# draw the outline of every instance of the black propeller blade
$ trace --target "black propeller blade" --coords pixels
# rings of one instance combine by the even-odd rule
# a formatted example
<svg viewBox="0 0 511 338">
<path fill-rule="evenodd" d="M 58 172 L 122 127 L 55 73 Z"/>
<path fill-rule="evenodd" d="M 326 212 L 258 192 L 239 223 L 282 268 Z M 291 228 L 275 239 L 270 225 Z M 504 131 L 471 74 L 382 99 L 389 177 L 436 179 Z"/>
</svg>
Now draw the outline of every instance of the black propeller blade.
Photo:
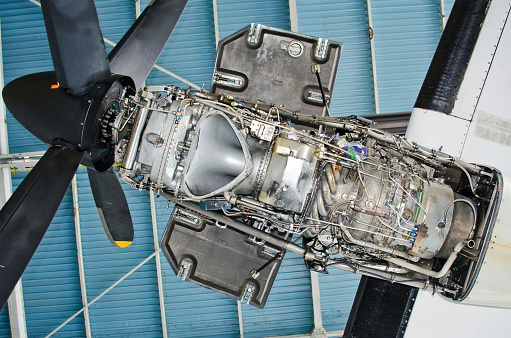
<svg viewBox="0 0 511 338">
<path fill-rule="evenodd" d="M 112 167 L 103 173 L 88 167 L 88 174 L 94 198 L 103 226 L 108 237 L 113 244 L 122 247 L 126 247 L 132 243 L 134 236 L 134 231 L 130 212 L 126 198 L 121 185 Z"/>
<path fill-rule="evenodd" d="M 47 230 L 63 198 L 83 156 L 83 152 L 72 150 L 66 147 L 50 147 L 6 203 L 0 212 L 0 310 L 2 309 L 12 291 L 25 269 Z"/>
<path fill-rule="evenodd" d="M 134 80 L 137 90 L 142 85 L 162 51 L 182 13 L 186 5 L 188 0 L 169 0 L 165 1 L 156 1 L 148 6 L 108 56 L 110 61 L 110 67 L 113 73 L 121 74 L 130 76 Z"/>
<path fill-rule="evenodd" d="M 99 21 L 93 0 L 83 0 L 79 1 L 59 0 L 46 1 L 42 0 L 41 5 L 56 75 L 60 86 L 75 95 L 82 95 L 88 92 L 95 83 L 107 80 L 111 77 L 111 73 Z"/>
</svg>

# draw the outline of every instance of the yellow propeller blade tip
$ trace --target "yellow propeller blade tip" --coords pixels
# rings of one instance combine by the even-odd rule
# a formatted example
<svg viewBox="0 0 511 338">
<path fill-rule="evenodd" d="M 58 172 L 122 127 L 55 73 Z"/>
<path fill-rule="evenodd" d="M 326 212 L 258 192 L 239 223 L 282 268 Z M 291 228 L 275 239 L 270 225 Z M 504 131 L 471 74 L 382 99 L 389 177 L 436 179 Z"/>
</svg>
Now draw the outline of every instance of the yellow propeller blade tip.
<svg viewBox="0 0 511 338">
<path fill-rule="evenodd" d="M 119 247 L 123 248 L 128 246 L 133 242 L 131 241 L 115 241 L 115 244 Z"/>
</svg>

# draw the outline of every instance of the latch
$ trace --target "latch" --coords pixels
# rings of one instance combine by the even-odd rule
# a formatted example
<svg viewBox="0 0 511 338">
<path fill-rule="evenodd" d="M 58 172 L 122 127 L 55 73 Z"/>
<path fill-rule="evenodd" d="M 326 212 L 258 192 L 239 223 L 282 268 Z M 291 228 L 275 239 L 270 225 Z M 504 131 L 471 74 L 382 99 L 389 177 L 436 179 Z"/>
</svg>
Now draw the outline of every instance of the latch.
<svg viewBox="0 0 511 338">
<path fill-rule="evenodd" d="M 255 290 L 255 286 L 251 285 L 252 284 L 247 284 L 243 292 L 243 295 L 241 301 L 243 303 L 249 303 L 253 296 L 253 294 Z"/>
<path fill-rule="evenodd" d="M 249 44 L 257 44 L 259 40 L 261 31 L 261 25 L 252 23 L 248 34 L 248 38 L 247 39 Z"/>
<path fill-rule="evenodd" d="M 317 46 L 315 52 L 315 57 L 319 59 L 325 59 L 327 53 L 328 39 L 319 38 Z"/>
<path fill-rule="evenodd" d="M 184 281 L 185 281 L 189 273 L 192 266 L 192 264 L 188 261 L 183 261 L 181 265 L 178 273 L 176 277 L 179 278 L 180 278 Z"/>
</svg>

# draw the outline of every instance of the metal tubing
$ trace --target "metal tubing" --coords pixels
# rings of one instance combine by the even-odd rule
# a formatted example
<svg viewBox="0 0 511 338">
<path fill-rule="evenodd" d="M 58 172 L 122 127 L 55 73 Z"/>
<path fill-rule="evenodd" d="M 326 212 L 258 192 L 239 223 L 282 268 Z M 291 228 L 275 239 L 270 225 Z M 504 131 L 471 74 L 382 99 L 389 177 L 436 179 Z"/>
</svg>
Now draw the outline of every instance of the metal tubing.
<svg viewBox="0 0 511 338">
<path fill-rule="evenodd" d="M 347 229 L 346 227 L 341 224 L 340 226 L 342 229 L 344 234 L 348 237 L 349 241 L 357 245 L 370 248 L 381 251 L 410 260 L 415 262 L 419 260 L 421 258 L 414 256 L 412 256 L 400 251 L 386 247 L 381 246 L 371 243 L 355 239 Z"/>
<path fill-rule="evenodd" d="M 193 211 L 206 216 L 216 221 L 223 223 L 232 228 L 261 239 L 284 250 L 289 251 L 302 256 L 307 260 L 321 259 L 321 257 L 317 257 L 303 248 L 293 243 L 286 241 L 267 233 L 232 219 L 221 214 L 215 213 L 201 209 L 199 205 L 191 202 L 185 202 L 179 201 L 172 195 L 162 191 L 160 195 L 175 203 L 183 206 Z"/>
<path fill-rule="evenodd" d="M 407 139 L 402 139 L 407 141 L 405 142 L 399 142 L 394 135 L 382 132 L 378 132 L 373 129 L 368 129 L 367 134 L 371 137 L 382 142 L 388 143 L 404 149 L 411 152 L 415 152 L 424 155 L 441 163 L 450 166 L 456 164 L 462 167 L 470 172 L 474 174 L 479 174 L 482 169 L 478 166 L 474 164 L 471 164 L 459 159 L 457 159 L 439 151 L 434 150 L 420 145 L 412 145 Z"/>
<path fill-rule="evenodd" d="M 326 180 L 330 189 L 330 193 L 334 196 L 337 192 L 337 188 L 336 183 L 337 183 L 335 179 L 334 174 L 331 163 L 330 163 L 326 165 L 325 172 Z"/>
<path fill-rule="evenodd" d="M 428 285 L 427 281 L 423 281 L 411 280 L 410 279 L 393 273 L 381 271 L 363 267 L 357 266 L 355 271 L 349 266 L 341 264 L 333 264 L 328 266 L 330 266 L 344 271 L 353 272 L 365 275 L 372 277 L 381 277 L 382 279 L 386 279 L 394 282 L 411 286 L 416 287 L 420 289 L 426 289 Z"/>
<path fill-rule="evenodd" d="M 419 267 L 415 265 L 397 258 L 386 258 L 387 261 L 394 264 L 399 265 L 410 270 L 429 276 L 435 278 L 440 278 L 446 275 L 449 270 L 454 262 L 458 254 L 461 250 L 466 244 L 466 241 L 462 241 L 457 244 L 448 258 L 440 271 L 433 271 L 425 268 Z"/>
<path fill-rule="evenodd" d="M 321 181 L 321 192 L 323 196 L 324 202 L 329 206 L 335 203 L 331 196 L 330 191 L 329 185 L 325 176 L 323 175 L 322 174 Z"/>
<path fill-rule="evenodd" d="M 124 168 L 127 170 L 132 170 L 143 130 L 144 129 L 149 111 L 148 106 L 150 105 L 150 101 L 147 99 L 143 99 L 142 102 L 143 107 L 140 107 L 135 122 L 133 129 L 131 133 L 130 138 L 122 166 Z"/>
</svg>

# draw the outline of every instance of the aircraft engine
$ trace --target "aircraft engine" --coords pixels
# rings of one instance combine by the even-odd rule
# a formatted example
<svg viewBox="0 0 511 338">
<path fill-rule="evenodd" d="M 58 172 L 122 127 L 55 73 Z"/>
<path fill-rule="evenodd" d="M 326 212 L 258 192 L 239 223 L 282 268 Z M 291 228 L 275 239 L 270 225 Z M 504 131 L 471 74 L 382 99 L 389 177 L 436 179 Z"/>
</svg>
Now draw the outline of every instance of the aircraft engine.
<svg viewBox="0 0 511 338">
<path fill-rule="evenodd" d="M 439 151 L 428 149 L 399 136 L 374 129 L 370 121 L 358 117 L 340 118 L 312 116 L 288 110 L 281 106 L 246 101 L 227 94 L 218 95 L 197 91 L 183 91 L 177 87 L 147 87 L 127 100 L 124 110 L 111 125 L 120 177 L 136 188 L 153 190 L 176 203 L 192 202 L 196 207 L 180 212 L 196 224 L 209 219 L 218 223 L 218 214 L 229 218 L 237 224 L 260 231 L 264 236 L 250 235 L 254 245 L 275 244 L 278 239 L 300 236 L 302 240 L 301 249 L 290 249 L 303 255 L 308 269 L 326 273 L 329 266 L 424 288 L 434 288 L 452 299 L 461 299 L 470 289 L 496 206 L 496 189 L 501 183 L 501 175 L 494 169 L 467 163 Z M 176 263 L 177 273 L 184 268 Z"/>
</svg>

